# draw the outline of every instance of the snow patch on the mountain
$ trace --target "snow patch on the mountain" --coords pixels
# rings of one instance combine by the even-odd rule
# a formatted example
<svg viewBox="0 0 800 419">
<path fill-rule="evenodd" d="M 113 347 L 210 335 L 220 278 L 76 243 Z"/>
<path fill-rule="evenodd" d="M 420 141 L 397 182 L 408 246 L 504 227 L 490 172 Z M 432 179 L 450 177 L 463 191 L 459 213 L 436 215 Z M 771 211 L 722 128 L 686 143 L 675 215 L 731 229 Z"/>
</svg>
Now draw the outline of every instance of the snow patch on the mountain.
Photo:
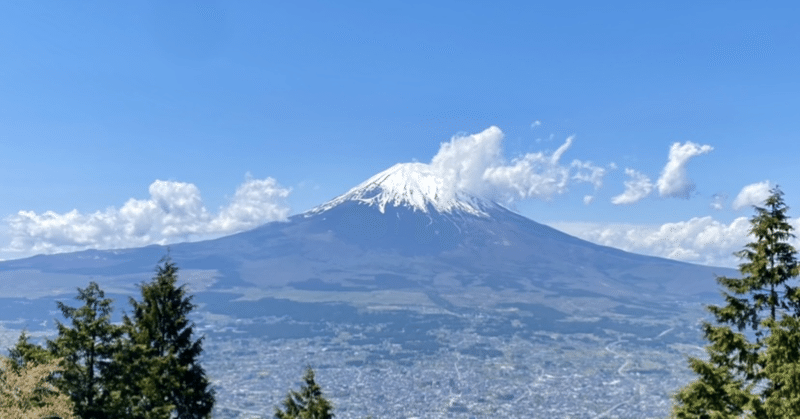
<svg viewBox="0 0 800 419">
<path fill-rule="evenodd" d="M 387 205 L 396 206 L 407 206 L 416 211 L 426 212 L 433 211 L 442 213 L 463 212 L 477 216 L 484 217 L 488 216 L 486 209 L 497 205 L 485 200 L 461 191 L 457 191 L 432 169 L 430 165 L 421 163 L 400 163 L 376 175 L 342 195 L 307 212 L 308 215 L 320 213 L 348 201 L 354 201 L 377 207 L 383 214 Z"/>
<path fill-rule="evenodd" d="M 321 212 L 347 201 L 356 201 L 375 206 L 383 213 L 387 206 L 403 206 L 423 212 L 458 213 L 487 216 L 487 209 L 496 208 L 499 201 L 509 205 L 518 200 L 534 198 L 547 199 L 566 192 L 572 182 L 588 182 L 599 188 L 607 170 L 586 161 L 574 160 L 569 165 L 560 163 L 561 156 L 571 147 L 573 137 L 567 138 L 566 142 L 553 152 L 528 153 L 516 157 L 509 161 L 503 158 L 502 147 L 503 132 L 497 127 L 492 126 L 481 132 L 470 135 L 456 135 L 448 142 L 442 143 L 439 150 L 429 163 L 404 163 L 398 164 L 380 173 L 343 195 L 306 213 L 313 214 Z"/>
</svg>

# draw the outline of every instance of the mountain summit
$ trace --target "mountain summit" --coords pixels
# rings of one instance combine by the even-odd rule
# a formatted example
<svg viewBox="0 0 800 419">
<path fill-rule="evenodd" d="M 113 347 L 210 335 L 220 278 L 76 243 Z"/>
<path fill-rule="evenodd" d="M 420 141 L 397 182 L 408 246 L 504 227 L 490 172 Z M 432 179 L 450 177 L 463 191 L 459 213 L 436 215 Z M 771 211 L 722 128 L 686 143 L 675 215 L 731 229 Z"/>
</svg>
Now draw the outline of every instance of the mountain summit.
<svg viewBox="0 0 800 419">
<path fill-rule="evenodd" d="M 452 185 L 447 185 L 446 180 L 432 169 L 429 164 L 417 163 L 399 163 L 386 170 L 375 175 L 346 193 L 330 201 L 307 212 L 308 215 L 322 213 L 336 206 L 348 201 L 354 201 L 376 207 L 381 213 L 385 213 L 387 205 L 398 207 L 406 206 L 414 211 L 447 213 L 461 212 L 478 216 L 489 216 L 484 210 L 495 205 L 491 202 L 462 191 L 456 191 Z"/>
</svg>

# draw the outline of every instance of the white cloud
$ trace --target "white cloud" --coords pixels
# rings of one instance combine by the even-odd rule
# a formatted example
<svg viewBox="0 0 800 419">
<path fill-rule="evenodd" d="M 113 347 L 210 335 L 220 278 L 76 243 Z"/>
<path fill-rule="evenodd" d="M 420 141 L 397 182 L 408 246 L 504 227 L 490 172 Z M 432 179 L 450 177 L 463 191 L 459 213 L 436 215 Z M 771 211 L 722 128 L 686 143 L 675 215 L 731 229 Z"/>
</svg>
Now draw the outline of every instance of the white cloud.
<svg viewBox="0 0 800 419">
<path fill-rule="evenodd" d="M 589 195 L 585 195 L 583 199 L 584 204 L 587 205 L 591 204 L 593 202 L 594 198 L 594 196 Z"/>
<path fill-rule="evenodd" d="M 552 155 L 550 158 L 552 164 L 557 164 L 562 156 L 571 146 L 574 140 L 574 136 L 571 136 L 566 139 L 565 143 L 560 146 Z"/>
<path fill-rule="evenodd" d="M 212 221 L 210 229 L 218 233 L 226 233 L 234 231 L 239 231 L 262 224 L 266 221 L 281 220 L 286 219 L 289 213 L 289 208 L 285 204 L 285 200 L 291 191 L 281 187 L 274 178 L 258 179 L 253 179 L 248 175 L 246 181 L 238 187 L 231 203 L 220 211 L 219 215 Z"/>
<path fill-rule="evenodd" d="M 753 239 L 748 236 L 750 225 L 748 217 L 739 217 L 726 224 L 707 216 L 694 218 L 689 220 L 658 225 L 580 223 L 561 222 L 551 223 L 553 227 L 592 242 L 622 249 L 627 251 L 714 266 L 737 267 L 741 261 L 732 254 L 743 249 L 745 244 Z M 800 218 L 789 221 L 795 229 L 800 228 Z M 800 244 L 800 240 L 796 238 L 790 242 L 797 248 Z"/>
<path fill-rule="evenodd" d="M 687 168 L 689 160 L 693 157 L 708 153 L 713 150 L 713 147 L 706 145 L 700 145 L 690 142 L 686 142 L 685 144 L 675 143 L 671 146 L 667 163 L 663 170 L 657 182 L 658 190 L 660 195 L 666 197 L 678 197 L 688 199 L 695 186 L 688 177 Z"/>
<path fill-rule="evenodd" d="M 430 163 L 431 168 L 442 177 L 446 185 L 452 185 L 456 191 L 465 190 L 480 194 L 488 192 L 488 186 L 483 178 L 487 168 L 499 165 L 502 160 L 501 153 L 501 142 L 503 138 L 503 133 L 498 127 L 493 126 L 477 134 L 454 136 L 450 142 L 442 143 L 439 150 Z"/>
<path fill-rule="evenodd" d="M 728 198 L 726 194 L 715 194 L 712 198 L 712 202 L 710 203 L 710 207 L 715 210 L 721 210 L 725 207 L 725 202 Z"/>
<path fill-rule="evenodd" d="M 531 128 L 534 128 L 542 125 L 542 122 L 539 120 L 535 120 L 535 121 L 531 123 Z"/>
<path fill-rule="evenodd" d="M 441 176 L 445 185 L 453 185 L 453 192 L 464 191 L 496 199 L 509 201 L 533 198 L 548 199 L 556 195 L 565 193 L 571 183 L 580 182 L 591 183 L 597 188 L 601 186 L 607 169 L 577 159 L 567 165 L 561 163 L 560 159 L 568 151 L 575 137 L 570 137 L 553 153 L 539 152 L 520 155 L 507 162 L 502 155 L 502 146 L 503 132 L 498 128 L 493 126 L 477 134 L 454 136 L 448 143 L 443 143 L 430 164 L 431 169 Z"/>
<path fill-rule="evenodd" d="M 625 190 L 622 194 L 616 196 L 611 199 L 612 203 L 617 205 L 624 204 L 631 204 L 637 202 L 647 196 L 652 192 L 654 186 L 649 177 L 641 173 L 629 168 L 626 168 L 624 173 L 632 179 L 624 182 Z"/>
<path fill-rule="evenodd" d="M 598 189 L 602 186 L 603 180 L 607 172 L 605 168 L 593 165 L 591 162 L 585 162 L 577 160 L 573 160 L 570 167 L 576 171 L 572 178 L 579 181 L 590 183 L 597 189 Z"/>
<path fill-rule="evenodd" d="M 752 184 L 746 186 L 742 189 L 734 200 L 732 204 L 733 209 L 737 210 L 746 207 L 757 205 L 762 205 L 769 196 L 771 187 L 769 180 Z"/>
<path fill-rule="evenodd" d="M 548 199 L 555 195 L 562 194 L 566 192 L 570 177 L 568 167 L 560 165 L 552 157 L 556 155 L 547 156 L 543 153 L 530 153 L 515 159 L 509 164 L 485 168 L 483 179 L 493 187 L 498 198 L 510 200 L 533 198 L 539 198 Z"/>
<path fill-rule="evenodd" d="M 255 227 L 266 222 L 285 219 L 290 211 L 284 201 L 291 190 L 281 187 L 273 178 L 253 179 L 248 176 L 244 183 L 240 185 L 230 203 L 215 214 L 210 213 L 203 204 L 199 189 L 191 183 L 157 180 L 149 186 L 149 199 L 129 199 L 121 208 L 110 208 L 85 215 L 75 210 L 65 213 L 49 211 L 39 214 L 32 211 L 21 211 L 6 218 L 6 235 L 11 240 L 2 251 L 13 257 L 23 257 L 31 254 L 73 251 L 95 248 L 105 249 L 142 246 L 155 243 L 159 244 L 207 238 Z"/>
</svg>

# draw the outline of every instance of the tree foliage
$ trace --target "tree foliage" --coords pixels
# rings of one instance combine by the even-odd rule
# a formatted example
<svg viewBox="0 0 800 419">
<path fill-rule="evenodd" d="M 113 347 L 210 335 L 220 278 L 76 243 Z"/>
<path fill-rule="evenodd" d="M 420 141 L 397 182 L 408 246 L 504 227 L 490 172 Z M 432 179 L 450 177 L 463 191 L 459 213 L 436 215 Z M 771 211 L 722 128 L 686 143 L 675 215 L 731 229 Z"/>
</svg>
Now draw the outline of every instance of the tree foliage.
<svg viewBox="0 0 800 419">
<path fill-rule="evenodd" d="M 121 332 L 120 327 L 111 323 L 112 300 L 107 298 L 96 282 L 91 282 L 87 288 L 79 288 L 77 299 L 84 302 L 83 306 L 76 308 L 68 306 L 62 302 L 56 302 L 64 318 L 70 321 L 69 326 L 57 321 L 58 337 L 54 340 L 48 342 L 49 351 L 55 356 L 63 358 L 61 365 L 63 369 L 55 384 L 70 396 L 75 405 L 75 414 L 84 419 L 107 418 L 114 412 L 110 410 L 113 382 L 116 378 L 113 370 L 112 359 L 117 349 Z M 37 352 L 33 348 L 17 345 L 21 351 L 26 350 L 33 355 Z"/>
<path fill-rule="evenodd" d="M 58 301 L 58 307 L 67 323 L 57 322 L 58 336 L 44 348 L 29 341 L 28 336 L 24 331 L 10 353 L 6 369 L 16 374 L 39 370 L 39 365 L 50 365 L 58 357 L 58 373 L 42 378 L 49 387 L 40 387 L 40 397 L 49 396 L 50 388 L 59 390 L 69 398 L 76 418 L 164 419 L 197 419 L 210 417 L 214 402 L 214 394 L 198 358 L 202 351 L 202 339 L 193 338 L 193 325 L 187 318 L 194 306 L 184 286 L 176 286 L 178 268 L 167 256 L 156 269 L 156 274 L 152 281 L 140 285 L 142 301 L 130 300 L 133 310 L 131 316 L 124 316 L 122 325 L 111 323 L 112 302 L 94 281 L 85 289 L 78 288 L 77 299 L 85 303 L 76 309 Z M 0 418 L 12 417 L 0 414 Z"/>
<path fill-rule="evenodd" d="M 19 337 L 15 346 L 9 349 L 9 359 L 13 362 L 11 367 L 18 368 L 23 368 L 29 364 L 44 364 L 52 360 L 55 356 L 50 351 L 37 344 L 30 342 L 30 337 L 24 329 Z"/>
<path fill-rule="evenodd" d="M 308 366 L 303 378 L 304 384 L 299 391 L 290 391 L 283 402 L 283 409 L 275 407 L 275 419 L 331 419 L 334 417 L 332 404 L 323 396 L 321 388 L 315 381 L 315 375 L 312 368 Z"/>
<path fill-rule="evenodd" d="M 755 240 L 736 253 L 743 261 L 739 267 L 742 278 L 719 277 L 717 281 L 723 288 L 724 306 L 709 305 L 708 309 L 715 318 L 715 323 L 706 322 L 703 326 L 704 337 L 709 342 L 706 348 L 708 359 L 689 358 L 689 366 L 699 378 L 676 393 L 673 418 L 773 418 L 800 417 L 800 298 L 796 278 L 799 273 L 796 250 L 788 243 L 794 237 L 781 190 L 775 187 L 762 207 L 755 207 L 756 214 L 751 220 L 750 236 Z"/>
<path fill-rule="evenodd" d="M 0 418 L 9 419 L 42 419 L 47 418 L 72 419 L 76 417 L 73 413 L 74 406 L 68 395 L 62 392 L 52 384 L 50 379 L 53 375 L 63 371 L 59 365 L 62 360 L 55 358 L 40 363 L 33 361 L 21 364 L 10 358 L 0 357 Z"/>
<path fill-rule="evenodd" d="M 128 403 L 125 415 L 135 418 L 162 418 L 197 419 L 209 417 L 214 403 L 214 393 L 198 359 L 202 351 L 202 338 L 193 339 L 193 325 L 187 317 L 194 307 L 183 286 L 176 286 L 178 268 L 167 256 L 157 268 L 155 277 L 150 282 L 140 286 L 142 301 L 130 300 L 133 309 L 132 316 L 124 316 L 123 322 L 128 341 L 119 358 L 124 367 L 122 374 L 129 378 L 123 386 L 122 395 Z"/>
</svg>

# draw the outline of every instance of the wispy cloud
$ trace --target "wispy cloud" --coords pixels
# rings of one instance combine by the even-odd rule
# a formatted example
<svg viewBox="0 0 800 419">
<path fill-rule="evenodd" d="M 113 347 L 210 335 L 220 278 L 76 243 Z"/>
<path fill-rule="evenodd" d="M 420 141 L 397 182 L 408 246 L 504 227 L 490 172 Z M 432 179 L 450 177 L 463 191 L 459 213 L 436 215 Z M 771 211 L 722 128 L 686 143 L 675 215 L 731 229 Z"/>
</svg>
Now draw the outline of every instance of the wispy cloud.
<svg viewBox="0 0 800 419">
<path fill-rule="evenodd" d="M 659 194 L 663 197 L 676 197 L 688 199 L 695 186 L 688 176 L 687 166 L 690 159 L 700 155 L 708 153 L 714 149 L 709 145 L 699 145 L 691 142 L 687 142 L 683 144 L 677 143 L 672 144 L 669 153 L 668 161 L 661 174 L 657 182 Z"/>
<path fill-rule="evenodd" d="M 718 211 L 724 209 L 725 205 L 726 200 L 727 202 L 728 196 L 725 194 L 714 194 L 711 201 L 710 206 L 713 209 Z"/>
<path fill-rule="evenodd" d="M 635 203 L 650 195 L 656 187 L 661 197 L 674 197 L 688 199 L 695 186 L 688 176 L 687 166 L 690 158 L 713 151 L 713 147 L 706 145 L 701 146 L 691 142 L 686 142 L 685 144 L 675 143 L 670 147 L 667 163 L 663 169 L 655 185 L 647 175 L 630 168 L 625 168 L 625 173 L 630 179 L 624 182 L 625 190 L 622 194 L 612 197 L 611 202 L 617 205 L 627 205 Z M 611 167 L 616 168 L 614 163 Z"/>
<path fill-rule="evenodd" d="M 285 201 L 291 190 L 280 186 L 273 178 L 253 179 L 248 175 L 244 183 L 239 186 L 230 202 L 215 214 L 209 211 L 203 204 L 199 189 L 192 183 L 156 180 L 149 186 L 149 199 L 130 199 L 121 207 L 85 214 L 75 210 L 64 213 L 49 211 L 39 214 L 33 211 L 21 211 L 6 218 L 6 233 L 10 240 L 2 252 L 20 257 L 32 254 L 83 250 L 90 248 L 102 249 L 141 246 L 155 243 L 162 244 L 174 242 L 207 238 L 236 232 L 268 222 L 286 219 L 290 210 Z"/>
<path fill-rule="evenodd" d="M 605 168 L 597 166 L 592 163 L 587 161 L 573 160 L 569 167 L 575 171 L 572 177 L 575 181 L 590 183 L 597 189 L 603 186 L 603 181 L 608 171 Z"/>
<path fill-rule="evenodd" d="M 762 204 L 770 194 L 771 185 L 769 181 L 764 181 L 762 182 L 756 183 L 745 186 L 739 193 L 734 200 L 732 204 L 733 209 L 737 210 L 746 207 Z"/>
<path fill-rule="evenodd" d="M 649 177 L 641 173 L 629 168 L 626 168 L 624 173 L 632 179 L 624 182 L 625 190 L 622 194 L 615 196 L 611 199 L 612 203 L 617 205 L 626 204 L 632 204 L 639 201 L 649 195 L 652 191 L 654 186 Z"/>
</svg>

